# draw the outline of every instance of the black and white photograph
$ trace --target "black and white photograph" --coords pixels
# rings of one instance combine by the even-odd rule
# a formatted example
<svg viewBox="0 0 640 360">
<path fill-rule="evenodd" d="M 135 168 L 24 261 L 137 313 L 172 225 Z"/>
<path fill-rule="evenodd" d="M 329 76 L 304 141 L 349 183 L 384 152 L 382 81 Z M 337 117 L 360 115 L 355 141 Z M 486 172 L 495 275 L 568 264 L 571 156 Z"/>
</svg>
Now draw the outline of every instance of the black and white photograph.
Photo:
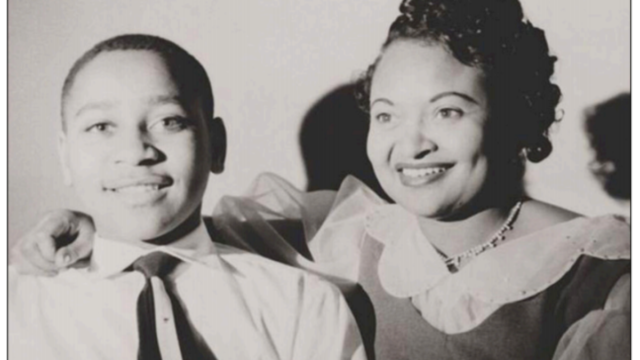
<svg viewBox="0 0 640 360">
<path fill-rule="evenodd" d="M 10 360 L 134 359 L 143 360 L 514 360 L 631 360 L 631 137 L 631 1 L 564 0 L 60 0 L 8 0 L 7 9 L 7 355 Z"/>
</svg>

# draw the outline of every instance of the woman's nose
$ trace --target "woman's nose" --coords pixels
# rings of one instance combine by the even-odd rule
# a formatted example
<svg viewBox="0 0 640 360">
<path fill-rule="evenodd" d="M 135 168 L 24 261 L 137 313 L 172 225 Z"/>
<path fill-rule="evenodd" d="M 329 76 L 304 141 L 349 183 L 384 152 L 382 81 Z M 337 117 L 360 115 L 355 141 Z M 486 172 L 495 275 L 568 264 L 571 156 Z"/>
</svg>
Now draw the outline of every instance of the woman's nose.
<svg viewBox="0 0 640 360">
<path fill-rule="evenodd" d="M 438 149 L 437 143 L 434 138 L 432 133 L 429 128 L 429 125 L 422 121 L 414 121 L 406 124 L 405 128 L 403 130 L 400 144 L 405 158 L 418 159 L 422 158 Z"/>
</svg>

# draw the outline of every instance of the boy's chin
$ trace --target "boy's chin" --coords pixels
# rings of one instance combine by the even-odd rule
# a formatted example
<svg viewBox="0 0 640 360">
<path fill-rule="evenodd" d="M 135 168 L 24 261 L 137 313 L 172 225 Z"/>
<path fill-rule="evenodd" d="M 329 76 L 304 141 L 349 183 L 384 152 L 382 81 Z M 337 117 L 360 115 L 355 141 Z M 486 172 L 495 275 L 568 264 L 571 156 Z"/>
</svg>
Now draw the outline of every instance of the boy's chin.
<svg viewBox="0 0 640 360">
<path fill-rule="evenodd" d="M 178 240 L 194 230 L 201 222 L 199 206 L 189 214 L 189 211 L 181 211 L 177 213 L 169 212 L 124 213 L 115 215 L 112 211 L 111 216 L 99 217 L 94 218 L 96 226 L 97 232 L 103 238 L 133 243 L 143 243 L 155 245 L 166 245 Z"/>
<path fill-rule="evenodd" d="M 101 227 L 97 224 L 97 230 L 100 236 L 110 239 L 136 243 L 153 243 L 155 239 L 161 238 L 169 233 L 173 224 L 168 224 L 161 221 L 150 221 L 147 218 L 146 221 L 129 221 L 125 223 L 121 223 L 116 226 L 108 226 Z"/>
</svg>

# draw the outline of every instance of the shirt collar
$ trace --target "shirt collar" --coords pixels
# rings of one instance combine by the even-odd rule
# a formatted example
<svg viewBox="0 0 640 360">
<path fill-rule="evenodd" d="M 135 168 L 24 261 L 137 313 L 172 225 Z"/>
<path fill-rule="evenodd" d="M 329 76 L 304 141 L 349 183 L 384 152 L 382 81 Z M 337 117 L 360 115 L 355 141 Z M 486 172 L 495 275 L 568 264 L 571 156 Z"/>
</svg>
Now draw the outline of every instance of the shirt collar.
<svg viewBox="0 0 640 360">
<path fill-rule="evenodd" d="M 215 246 L 208 233 L 203 221 L 201 220 L 198 227 L 180 239 L 168 245 L 156 246 L 144 246 L 131 242 L 118 241 L 102 237 L 98 234 L 95 235 L 94 246 L 91 261 L 90 271 L 101 277 L 107 277 L 118 273 L 122 271 L 130 265 L 138 258 L 154 251 L 162 251 L 175 256 L 187 262 L 193 262 L 197 259 L 216 252 Z"/>
</svg>

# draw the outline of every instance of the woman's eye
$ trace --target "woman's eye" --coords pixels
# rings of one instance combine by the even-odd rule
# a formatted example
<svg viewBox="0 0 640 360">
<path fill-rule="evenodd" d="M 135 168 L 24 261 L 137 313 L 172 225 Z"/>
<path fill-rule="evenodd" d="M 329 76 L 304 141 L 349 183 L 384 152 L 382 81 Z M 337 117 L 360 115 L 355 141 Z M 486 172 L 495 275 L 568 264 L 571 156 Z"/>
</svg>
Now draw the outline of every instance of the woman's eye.
<svg viewBox="0 0 640 360">
<path fill-rule="evenodd" d="M 87 132 L 96 133 L 102 133 L 106 132 L 112 128 L 112 125 L 106 122 L 99 122 L 101 123 L 97 123 L 90 126 L 86 129 Z"/>
<path fill-rule="evenodd" d="M 444 109 L 439 109 L 437 113 L 437 116 L 443 119 L 456 119 L 462 117 L 463 113 L 463 111 L 459 109 L 451 108 L 442 108 Z"/>
<path fill-rule="evenodd" d="M 375 118 L 377 122 L 382 123 L 387 123 L 391 121 L 391 115 L 387 113 L 381 113 L 377 115 L 376 114 Z"/>
</svg>

